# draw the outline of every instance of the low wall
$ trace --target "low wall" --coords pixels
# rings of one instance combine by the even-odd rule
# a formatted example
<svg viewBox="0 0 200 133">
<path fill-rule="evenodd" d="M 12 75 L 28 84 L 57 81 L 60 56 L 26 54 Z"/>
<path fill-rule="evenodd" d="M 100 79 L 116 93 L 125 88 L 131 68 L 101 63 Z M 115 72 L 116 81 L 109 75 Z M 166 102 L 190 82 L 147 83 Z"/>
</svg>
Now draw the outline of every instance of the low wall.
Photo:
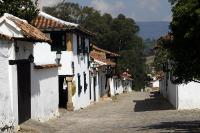
<svg viewBox="0 0 200 133">
<path fill-rule="evenodd" d="M 58 116 L 59 115 L 58 110 L 59 99 L 58 84 L 58 68 L 44 69 L 34 69 L 32 65 L 31 77 L 32 75 L 31 86 L 31 118 L 43 122 Z"/>
<path fill-rule="evenodd" d="M 178 86 L 178 92 L 179 98 L 178 96 L 179 102 L 178 109 L 200 109 L 200 95 L 199 97 L 200 91 L 200 83 L 192 82 L 191 82 L 187 84 L 182 84 Z"/>
</svg>

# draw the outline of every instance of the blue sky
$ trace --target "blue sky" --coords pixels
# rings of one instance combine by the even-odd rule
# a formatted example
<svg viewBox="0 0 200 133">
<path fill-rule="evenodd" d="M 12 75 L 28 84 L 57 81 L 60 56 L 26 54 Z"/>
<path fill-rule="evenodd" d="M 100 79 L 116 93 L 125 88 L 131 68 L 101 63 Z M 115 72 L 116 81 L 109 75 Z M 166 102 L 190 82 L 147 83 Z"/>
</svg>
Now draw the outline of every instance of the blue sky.
<svg viewBox="0 0 200 133">
<path fill-rule="evenodd" d="M 104 13 L 106 12 L 112 14 L 113 16 L 117 16 L 120 13 L 122 13 L 129 17 L 130 17 L 136 20 L 137 21 L 170 21 L 171 19 L 171 7 L 167 0 L 65 0 L 65 1 L 78 3 L 83 6 L 85 6 L 83 5 L 91 6 L 100 11 L 102 12 L 100 13 Z M 47 5 L 47 4 L 51 5 L 63 0 L 39 0 L 39 2 L 43 5 Z"/>
</svg>

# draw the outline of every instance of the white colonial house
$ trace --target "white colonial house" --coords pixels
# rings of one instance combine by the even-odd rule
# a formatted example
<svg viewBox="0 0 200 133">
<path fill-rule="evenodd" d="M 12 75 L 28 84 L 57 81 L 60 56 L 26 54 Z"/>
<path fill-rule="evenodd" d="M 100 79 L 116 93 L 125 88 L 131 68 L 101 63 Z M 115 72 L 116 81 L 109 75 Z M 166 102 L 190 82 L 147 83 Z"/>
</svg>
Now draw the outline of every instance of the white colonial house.
<svg viewBox="0 0 200 133">
<path fill-rule="evenodd" d="M 112 81 L 111 86 L 113 83 L 113 87 L 112 91 L 114 91 L 110 94 L 114 95 L 118 95 L 124 93 L 128 93 L 132 92 L 132 85 L 133 79 L 131 78 L 132 76 L 127 72 L 129 71 L 126 71 L 116 76 L 113 76 L 112 80 L 110 81 Z"/>
<path fill-rule="evenodd" d="M 114 75 L 116 75 L 116 71 L 117 59 L 120 55 L 102 49 L 97 47 L 98 46 L 93 45 L 92 50 L 90 53 L 91 61 L 92 62 L 91 65 L 90 73 L 91 77 L 90 76 L 91 85 L 90 89 L 91 95 L 91 100 L 92 102 L 96 102 L 100 100 L 100 98 L 105 98 L 113 96 L 115 96 L 117 86 L 118 77 Z"/>
<path fill-rule="evenodd" d="M 58 112 L 58 80 L 57 76 L 58 72 L 58 66 L 55 62 L 53 58 L 48 58 L 48 56 L 52 56 L 49 43 L 52 41 L 48 37 L 36 28 L 30 25 L 24 20 L 20 19 L 9 14 L 4 14 L 0 19 L 0 74 L 0 87 L 1 85 L 0 94 L 0 132 L 9 131 L 14 129 L 12 128 L 20 124 L 29 119 L 44 121 L 51 119 L 59 115 Z M 37 43 L 42 42 L 44 43 Z"/>
<path fill-rule="evenodd" d="M 47 14 L 41 11 L 38 16 L 31 24 L 40 29 L 50 37 L 52 41 L 51 51 L 58 54 L 57 55 L 62 57 L 56 61 L 62 65 L 59 69 L 59 103 L 60 107 L 66 107 L 70 111 L 80 109 L 88 106 L 90 103 L 89 84 L 90 86 L 89 77 L 89 56 L 90 42 L 90 38 L 95 35 L 83 28 L 77 24 L 72 23 L 64 21 Z M 55 58 L 54 56 L 50 58 Z"/>
<path fill-rule="evenodd" d="M 166 98 L 169 100 L 169 101 L 175 108 L 180 110 L 185 109 L 200 109 L 200 99 L 199 95 L 200 91 L 200 83 L 192 82 L 191 82 L 187 84 L 173 84 L 170 79 L 172 78 L 169 73 L 165 73 L 162 79 L 160 79 L 160 84 L 159 82 L 160 90 L 161 94 Z"/>
</svg>

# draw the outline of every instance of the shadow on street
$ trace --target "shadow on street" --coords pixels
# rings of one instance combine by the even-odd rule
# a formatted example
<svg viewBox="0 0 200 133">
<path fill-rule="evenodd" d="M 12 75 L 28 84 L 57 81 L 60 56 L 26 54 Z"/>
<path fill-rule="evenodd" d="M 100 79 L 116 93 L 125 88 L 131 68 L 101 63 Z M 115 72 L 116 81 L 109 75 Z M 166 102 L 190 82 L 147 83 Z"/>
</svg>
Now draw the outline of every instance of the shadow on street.
<svg viewBox="0 0 200 133">
<path fill-rule="evenodd" d="M 150 98 L 148 98 L 144 100 L 133 100 L 134 103 L 136 103 L 134 109 L 135 112 L 151 111 L 162 110 L 169 110 L 174 109 L 172 105 L 165 99 L 158 93 L 160 92 L 155 91 L 157 92 L 151 92 L 150 94 Z"/>
<path fill-rule="evenodd" d="M 155 125 L 151 125 L 146 127 L 141 127 L 143 128 L 139 129 L 140 131 L 151 130 L 160 130 L 164 131 L 165 130 L 167 132 L 172 132 L 183 133 L 181 132 L 188 133 L 199 133 L 200 131 L 200 121 L 176 121 L 172 122 L 163 122 L 159 124 Z"/>
</svg>

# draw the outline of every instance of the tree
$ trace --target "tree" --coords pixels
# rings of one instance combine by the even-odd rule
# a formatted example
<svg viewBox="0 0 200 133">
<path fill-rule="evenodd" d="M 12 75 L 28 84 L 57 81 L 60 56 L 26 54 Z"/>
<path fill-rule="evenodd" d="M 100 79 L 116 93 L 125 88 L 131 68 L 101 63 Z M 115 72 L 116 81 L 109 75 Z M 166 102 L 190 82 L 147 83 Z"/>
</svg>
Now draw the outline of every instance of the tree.
<svg viewBox="0 0 200 133">
<path fill-rule="evenodd" d="M 157 40 L 156 47 L 155 46 L 156 51 L 153 65 L 155 67 L 155 71 L 158 73 L 160 73 L 160 71 L 163 71 L 163 65 L 167 63 L 168 62 L 170 58 L 170 54 L 167 47 L 169 46 L 172 41 L 172 35 L 168 34 L 168 35 L 161 37 Z"/>
<path fill-rule="evenodd" d="M 174 35 L 173 43 L 167 47 L 170 53 L 170 58 L 173 62 L 171 72 L 176 78 L 175 82 L 178 83 L 187 83 L 191 81 L 195 81 L 199 82 L 200 76 L 200 45 L 200 1 L 198 0 L 169 0 L 172 4 L 173 19 L 170 26 L 172 31 L 173 37 Z"/>
<path fill-rule="evenodd" d="M 29 22 L 34 19 L 37 15 L 39 10 L 38 10 L 36 6 L 37 6 L 37 0 L 36 0 L 35 4 L 30 0 L 0 0 L 0 16 L 1 16 L 5 13 L 9 13 L 20 18 L 27 20 Z"/>
<path fill-rule="evenodd" d="M 81 16 L 80 17 L 81 13 L 81 10 L 78 4 L 72 3 L 65 3 L 61 2 L 63 3 L 58 3 L 58 4 L 52 7 L 44 7 L 43 10 L 48 13 L 55 17 L 59 18 L 63 20 L 66 20 L 72 22 L 76 22 L 76 24 L 79 20 Z"/>
</svg>

